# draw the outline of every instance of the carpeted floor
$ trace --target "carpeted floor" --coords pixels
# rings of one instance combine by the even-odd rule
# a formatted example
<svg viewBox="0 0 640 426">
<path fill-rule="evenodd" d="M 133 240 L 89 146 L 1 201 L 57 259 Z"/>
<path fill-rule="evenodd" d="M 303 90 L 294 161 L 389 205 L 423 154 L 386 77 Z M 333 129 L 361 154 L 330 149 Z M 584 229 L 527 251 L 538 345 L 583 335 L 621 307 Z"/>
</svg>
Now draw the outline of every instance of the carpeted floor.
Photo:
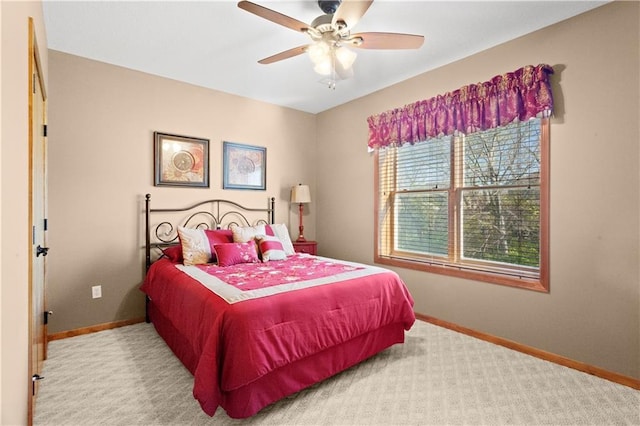
<svg viewBox="0 0 640 426">
<path fill-rule="evenodd" d="M 417 320 L 403 345 L 397 345 L 366 361 L 332 378 L 267 407 L 251 419 L 232 420 L 220 408 L 212 419 L 203 413 L 192 395 L 193 378 L 176 358 L 149 324 L 140 324 L 51 342 L 36 407 L 35 425 L 318 425 L 640 425 L 640 392 L 593 376 L 560 366 Z"/>
</svg>

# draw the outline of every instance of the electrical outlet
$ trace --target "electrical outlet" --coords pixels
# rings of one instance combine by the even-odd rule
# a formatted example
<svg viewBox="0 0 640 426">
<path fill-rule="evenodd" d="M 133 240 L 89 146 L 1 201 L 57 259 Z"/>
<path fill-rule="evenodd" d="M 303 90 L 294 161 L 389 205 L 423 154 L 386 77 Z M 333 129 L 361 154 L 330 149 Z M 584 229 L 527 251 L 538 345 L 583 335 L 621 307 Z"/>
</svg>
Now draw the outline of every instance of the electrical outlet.
<svg viewBox="0 0 640 426">
<path fill-rule="evenodd" d="M 92 286 L 92 298 L 94 299 L 103 297 L 102 296 L 101 285 L 95 285 L 97 286 Z"/>
</svg>

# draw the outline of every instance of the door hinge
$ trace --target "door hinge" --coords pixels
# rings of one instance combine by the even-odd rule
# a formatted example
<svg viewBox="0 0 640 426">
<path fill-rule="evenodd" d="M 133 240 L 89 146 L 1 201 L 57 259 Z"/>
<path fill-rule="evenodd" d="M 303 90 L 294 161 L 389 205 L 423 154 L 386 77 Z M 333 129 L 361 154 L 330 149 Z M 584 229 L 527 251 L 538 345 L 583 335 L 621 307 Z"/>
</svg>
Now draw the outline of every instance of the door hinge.
<svg viewBox="0 0 640 426">
<path fill-rule="evenodd" d="M 49 316 L 53 315 L 53 311 L 45 311 L 44 314 L 44 325 L 48 325 L 49 317 Z"/>
<path fill-rule="evenodd" d="M 47 137 L 47 132 L 48 128 L 47 124 L 43 124 L 43 136 L 46 137 Z"/>
<path fill-rule="evenodd" d="M 45 218 L 43 220 L 43 230 L 46 231 L 48 230 L 48 220 L 49 219 Z"/>
<path fill-rule="evenodd" d="M 35 87 L 36 81 L 36 76 L 34 72 L 32 75 L 32 91 L 35 95 L 36 91 L 36 85 Z"/>
<path fill-rule="evenodd" d="M 32 227 L 32 245 L 35 244 L 36 236 L 36 227 L 34 224 Z"/>
</svg>

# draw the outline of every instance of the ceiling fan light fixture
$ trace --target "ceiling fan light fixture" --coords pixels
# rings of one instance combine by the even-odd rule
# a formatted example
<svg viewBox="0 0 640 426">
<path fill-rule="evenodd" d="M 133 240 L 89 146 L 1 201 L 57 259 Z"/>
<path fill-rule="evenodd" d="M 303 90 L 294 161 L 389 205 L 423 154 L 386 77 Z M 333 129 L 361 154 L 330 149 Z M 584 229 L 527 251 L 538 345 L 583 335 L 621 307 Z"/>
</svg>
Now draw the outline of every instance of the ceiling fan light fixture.
<svg viewBox="0 0 640 426">
<path fill-rule="evenodd" d="M 314 65 L 314 70 L 316 73 L 324 76 L 328 76 L 332 74 L 333 69 L 333 65 L 330 57 L 327 57 L 326 60 L 325 60 Z"/>
<path fill-rule="evenodd" d="M 357 56 L 355 52 L 343 46 L 332 45 L 324 41 L 319 41 L 309 46 L 307 50 L 310 58 L 314 65 L 314 71 L 319 74 L 325 76 L 332 75 L 337 67 L 343 72 L 351 69 Z"/>
<path fill-rule="evenodd" d="M 315 64 L 325 61 L 327 57 L 330 57 L 332 49 L 330 45 L 324 41 L 319 41 L 314 43 L 309 46 L 307 51 L 312 62 Z"/>
<path fill-rule="evenodd" d="M 337 61 L 341 64 L 344 69 L 350 69 L 353 65 L 357 56 L 355 52 L 343 46 L 335 49 L 335 56 Z"/>
</svg>

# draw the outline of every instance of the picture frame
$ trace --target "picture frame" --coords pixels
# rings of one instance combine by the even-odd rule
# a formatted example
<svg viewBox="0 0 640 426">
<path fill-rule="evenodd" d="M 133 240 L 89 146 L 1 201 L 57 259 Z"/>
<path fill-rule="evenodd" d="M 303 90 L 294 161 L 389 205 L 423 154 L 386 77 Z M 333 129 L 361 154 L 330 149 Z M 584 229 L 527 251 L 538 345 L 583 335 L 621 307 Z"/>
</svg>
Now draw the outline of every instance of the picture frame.
<svg viewBox="0 0 640 426">
<path fill-rule="evenodd" d="M 223 141 L 223 189 L 260 190 L 266 190 L 266 148 L 262 147 Z"/>
<path fill-rule="evenodd" d="M 209 140 L 205 139 L 158 132 L 154 132 L 154 186 L 198 187 L 209 188 Z"/>
</svg>

